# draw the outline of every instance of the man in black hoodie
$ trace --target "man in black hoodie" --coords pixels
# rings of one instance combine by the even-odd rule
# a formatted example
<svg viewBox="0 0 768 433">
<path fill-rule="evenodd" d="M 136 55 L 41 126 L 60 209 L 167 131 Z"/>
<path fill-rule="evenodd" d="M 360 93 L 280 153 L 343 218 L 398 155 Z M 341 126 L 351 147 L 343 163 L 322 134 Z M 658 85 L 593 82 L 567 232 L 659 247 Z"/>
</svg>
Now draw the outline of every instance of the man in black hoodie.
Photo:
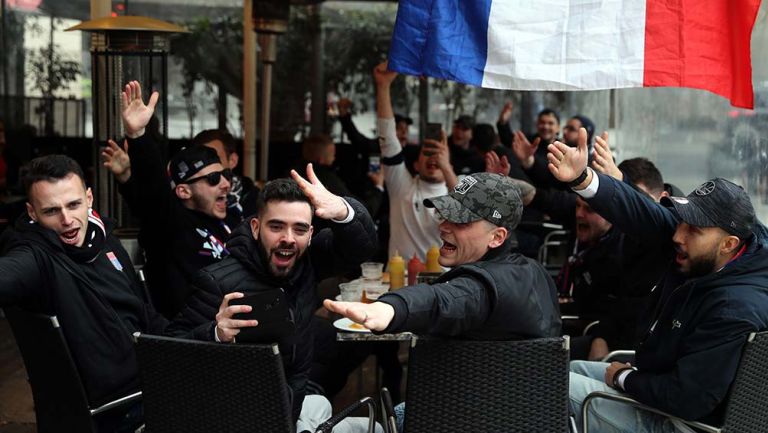
<svg viewBox="0 0 768 433">
<path fill-rule="evenodd" d="M 549 169 L 558 180 L 566 182 L 598 212 L 621 231 L 663 248 L 671 264 L 651 293 L 653 307 L 643 321 L 646 330 L 637 347 L 635 365 L 576 361 L 571 364 L 570 392 L 573 412 L 580 418 L 581 403 L 588 393 L 597 390 L 627 394 L 645 404 L 685 419 L 717 424 L 721 422 L 726 397 L 737 370 L 741 351 L 749 333 L 768 329 L 768 250 L 765 243 L 766 229 L 757 220 L 749 197 L 741 187 L 721 178 L 708 180 L 686 197 L 664 197 L 660 205 L 647 199 L 639 192 L 625 183 L 587 168 L 588 152 L 586 131 L 582 128 L 576 148 L 557 142 L 549 146 Z M 674 427 L 661 417 L 601 400 L 592 409 L 590 420 L 596 431 L 673 431 Z"/>
<path fill-rule="evenodd" d="M 259 326 L 255 321 L 233 319 L 234 314 L 252 311 L 250 306 L 228 305 L 231 300 L 276 289 L 283 290 L 296 328 L 294 337 L 279 344 L 292 397 L 294 420 L 300 420 L 299 431 L 304 430 L 302 413 L 309 371 L 311 366 L 313 344 L 310 323 L 315 310 L 320 306 L 315 286 L 322 279 L 349 271 L 368 259 L 376 251 L 377 239 L 374 224 L 364 206 L 351 198 L 342 198 L 328 192 L 318 180 L 310 164 L 307 168 L 308 182 L 292 171 L 293 179 L 277 179 L 266 184 L 258 200 L 257 213 L 234 231 L 227 246 L 231 254 L 223 260 L 202 270 L 193 283 L 192 296 L 168 332 L 173 335 L 191 331 L 197 339 L 233 343 L 243 327 Z M 312 215 L 330 222 L 329 226 L 313 236 Z"/>
<path fill-rule="evenodd" d="M 197 272 L 204 267 L 219 261 L 228 255 L 226 244 L 231 232 L 226 222 L 232 170 L 224 168 L 215 149 L 203 146 L 191 146 L 178 152 L 167 165 L 162 159 L 159 147 L 145 130 L 152 116 L 159 94 L 154 92 L 146 105 L 143 100 L 140 84 L 134 81 L 127 84 L 122 95 L 123 108 L 122 115 L 130 159 L 130 174 L 128 179 L 123 179 L 119 188 L 131 211 L 139 217 L 141 230 L 139 240 L 147 255 L 146 272 L 151 295 L 158 310 L 168 318 L 174 317 L 183 306 L 189 294 L 189 284 Z M 119 181 L 122 177 L 111 167 Z"/>
<path fill-rule="evenodd" d="M 91 208 L 93 197 L 91 190 L 86 187 L 82 170 L 74 160 L 61 154 L 34 159 L 23 182 L 28 195 L 27 210 L 3 236 L 2 243 L 3 256 L 0 260 L 0 306 L 17 305 L 29 311 L 57 316 L 91 405 L 98 406 L 138 390 L 137 366 L 132 339 L 133 331 L 161 334 L 167 323 L 165 319 L 154 311 L 145 298 L 129 257 L 117 238 L 112 235 L 113 222 L 99 217 Z M 112 432 L 124 427 L 134 431 L 141 423 L 140 403 L 127 408 L 116 408 L 95 417 L 99 432 Z"/>
</svg>

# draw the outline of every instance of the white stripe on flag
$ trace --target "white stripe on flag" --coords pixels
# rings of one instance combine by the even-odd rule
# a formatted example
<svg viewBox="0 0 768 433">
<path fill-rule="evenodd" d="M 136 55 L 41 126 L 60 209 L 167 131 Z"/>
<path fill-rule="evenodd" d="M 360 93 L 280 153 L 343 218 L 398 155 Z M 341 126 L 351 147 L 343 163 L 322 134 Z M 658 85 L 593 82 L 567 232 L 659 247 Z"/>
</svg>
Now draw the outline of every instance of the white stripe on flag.
<svg viewBox="0 0 768 433">
<path fill-rule="evenodd" d="M 566 90 L 633 87 L 643 87 L 645 22 L 646 0 L 492 0 L 489 21 L 487 59 L 482 87 L 546 90 Z"/>
</svg>

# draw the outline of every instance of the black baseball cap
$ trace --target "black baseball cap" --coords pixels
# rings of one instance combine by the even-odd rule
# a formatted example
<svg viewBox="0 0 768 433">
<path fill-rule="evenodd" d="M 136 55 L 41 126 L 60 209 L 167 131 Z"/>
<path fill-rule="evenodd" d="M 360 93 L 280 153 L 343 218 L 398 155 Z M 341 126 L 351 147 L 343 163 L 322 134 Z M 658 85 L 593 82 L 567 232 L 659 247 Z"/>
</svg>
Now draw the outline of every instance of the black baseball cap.
<svg viewBox="0 0 768 433">
<path fill-rule="evenodd" d="M 730 234 L 744 240 L 751 236 L 756 222 L 756 215 L 749 196 L 742 187 L 722 178 L 715 178 L 704 183 L 698 187 L 686 197 L 663 197 L 660 204 L 671 209 L 679 219 L 693 226 L 700 227 L 718 227 Z"/>
<path fill-rule="evenodd" d="M 395 123 L 405 122 L 408 126 L 413 125 L 413 120 L 409 117 L 403 115 L 397 114 L 394 115 L 395 119 Z"/>
<path fill-rule="evenodd" d="M 434 208 L 442 217 L 451 222 L 458 223 L 468 223 L 484 219 L 497 226 L 504 227 L 514 231 L 520 221 L 523 210 L 523 205 L 519 188 L 510 177 L 490 173 L 476 173 L 464 177 L 449 194 L 424 200 L 424 205 L 429 208 Z"/>
<path fill-rule="evenodd" d="M 184 182 L 192 177 L 205 167 L 221 162 L 215 149 L 204 146 L 190 146 L 179 151 L 171 160 L 168 167 L 169 175 L 173 187 Z"/>
<path fill-rule="evenodd" d="M 466 130 L 474 128 L 475 124 L 475 121 L 473 117 L 469 115 L 462 115 L 454 120 L 454 125 Z"/>
</svg>

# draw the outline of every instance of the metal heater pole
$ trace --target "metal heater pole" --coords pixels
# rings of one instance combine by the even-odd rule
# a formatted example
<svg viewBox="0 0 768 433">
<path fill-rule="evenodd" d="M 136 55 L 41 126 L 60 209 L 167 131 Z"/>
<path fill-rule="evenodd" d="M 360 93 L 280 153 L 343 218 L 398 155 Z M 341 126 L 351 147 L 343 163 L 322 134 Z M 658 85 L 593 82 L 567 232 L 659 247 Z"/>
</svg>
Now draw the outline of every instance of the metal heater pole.
<svg viewBox="0 0 768 433">
<path fill-rule="evenodd" d="M 262 54 L 263 71 L 262 78 L 262 105 L 261 132 L 260 130 L 261 143 L 259 167 L 259 180 L 268 181 L 269 151 L 270 117 L 271 103 L 272 70 L 276 57 L 276 45 L 277 35 L 273 34 L 259 34 L 258 38 Z"/>
</svg>

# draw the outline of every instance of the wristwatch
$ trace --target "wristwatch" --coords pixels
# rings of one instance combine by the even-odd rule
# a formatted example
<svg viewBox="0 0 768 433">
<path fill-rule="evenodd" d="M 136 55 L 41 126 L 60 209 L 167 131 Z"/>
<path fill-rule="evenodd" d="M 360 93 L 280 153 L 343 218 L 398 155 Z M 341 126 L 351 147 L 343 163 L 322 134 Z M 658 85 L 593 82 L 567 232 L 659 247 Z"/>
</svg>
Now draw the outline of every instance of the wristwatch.
<svg viewBox="0 0 768 433">
<path fill-rule="evenodd" d="M 585 168 L 585 169 L 578 177 L 571 181 L 567 184 L 569 187 L 574 188 L 578 186 L 586 180 L 588 176 L 588 169 Z"/>
</svg>

